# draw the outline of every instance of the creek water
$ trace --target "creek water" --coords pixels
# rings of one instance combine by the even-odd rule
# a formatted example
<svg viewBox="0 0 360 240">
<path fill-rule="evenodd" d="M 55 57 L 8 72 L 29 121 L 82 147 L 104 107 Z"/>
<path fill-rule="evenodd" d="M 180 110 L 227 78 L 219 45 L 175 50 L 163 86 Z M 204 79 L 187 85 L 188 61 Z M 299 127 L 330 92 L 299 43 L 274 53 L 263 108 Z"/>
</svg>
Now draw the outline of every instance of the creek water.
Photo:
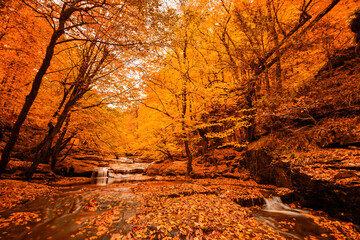
<svg viewBox="0 0 360 240">
<path fill-rule="evenodd" d="M 13 219 L 9 226 L 2 228 L 2 233 L 0 239 L 37 239 L 41 240 L 46 239 L 85 239 L 85 236 L 95 236 L 101 223 L 106 217 L 117 218 L 112 228 L 118 231 L 128 232 L 132 226 L 125 221 L 134 215 L 138 206 L 138 202 L 134 194 L 131 193 L 130 188 L 124 185 L 109 185 L 105 187 L 94 185 L 89 185 L 85 187 L 69 187 L 61 189 L 60 193 L 50 197 L 39 198 L 36 200 L 14 208 L 9 211 L 1 212 L 0 217 L 3 219 Z M 83 226 L 90 223 L 94 224 L 92 228 L 84 228 Z M 117 216 L 109 216 L 114 214 L 115 212 Z M 26 224 L 23 222 L 29 220 Z"/>
<path fill-rule="evenodd" d="M 313 216 L 311 216 L 309 211 L 290 207 L 282 202 L 279 197 L 273 197 L 269 199 L 265 199 L 265 207 L 261 210 L 254 213 L 255 218 L 259 221 L 270 226 L 280 232 L 285 236 L 291 239 L 303 239 L 307 237 L 311 236 L 315 239 L 335 239 L 328 230 L 323 228 L 316 223 L 315 222 Z"/>
<path fill-rule="evenodd" d="M 49 197 L 43 197 L 19 206 L 7 211 L 0 212 L 0 239 L 8 240 L 45 239 L 85 239 L 90 236 L 96 236 L 102 231 L 108 232 L 95 239 L 110 239 L 112 233 L 119 233 L 126 234 L 134 227 L 126 221 L 139 211 L 140 204 L 138 196 L 130 190 L 138 184 L 154 184 L 146 175 L 126 173 L 136 169 L 145 168 L 149 164 L 134 163 L 126 159 L 119 161 L 114 161 L 109 167 L 97 169 L 92 184 L 80 186 L 70 186 L 60 188 L 58 193 Z M 323 230 L 309 217 L 308 212 L 300 209 L 291 208 L 281 202 L 280 198 L 265 199 L 266 205 L 260 210 L 254 211 L 253 216 L 261 223 L 266 224 L 281 232 L 285 236 L 290 239 L 303 239 L 307 236 L 317 236 L 321 239 L 332 239 L 330 238 L 322 238 L 327 232 Z M 101 227 L 107 223 L 111 222 L 106 229 Z M 180 184 L 170 182 L 166 184 Z M 287 225 L 280 225 L 286 221 Z M 117 172 L 119 168 L 123 169 Z"/>
</svg>

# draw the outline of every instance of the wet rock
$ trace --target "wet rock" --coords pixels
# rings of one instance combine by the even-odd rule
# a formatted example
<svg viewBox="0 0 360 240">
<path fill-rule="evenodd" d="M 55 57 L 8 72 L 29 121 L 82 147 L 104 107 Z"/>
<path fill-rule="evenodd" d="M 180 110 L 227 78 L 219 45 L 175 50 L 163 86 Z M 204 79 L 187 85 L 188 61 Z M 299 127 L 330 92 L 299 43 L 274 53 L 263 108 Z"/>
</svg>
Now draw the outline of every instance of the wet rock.
<svg viewBox="0 0 360 240">
<path fill-rule="evenodd" d="M 244 207 L 259 206 L 263 205 L 265 202 L 264 203 L 264 198 L 260 197 L 252 198 L 244 198 L 240 197 L 236 199 L 234 199 L 234 202 Z"/>
<path fill-rule="evenodd" d="M 324 210 L 334 217 L 351 221 L 356 223 L 360 223 L 360 177 L 357 170 L 348 170 L 346 167 L 352 164 L 356 164 L 360 159 L 356 151 L 342 150 L 329 150 L 311 154 L 315 160 L 304 165 L 290 164 L 289 160 L 285 158 L 274 160 L 264 150 L 249 150 L 244 154 L 246 166 L 255 180 L 260 183 L 264 183 L 273 184 L 277 186 L 290 188 L 295 190 L 295 198 L 301 202 L 303 206 Z"/>
<path fill-rule="evenodd" d="M 146 170 L 142 169 L 139 168 L 139 169 L 136 168 L 134 169 L 113 169 L 114 173 L 119 174 L 117 173 L 122 174 L 137 174 L 142 173 Z"/>
</svg>

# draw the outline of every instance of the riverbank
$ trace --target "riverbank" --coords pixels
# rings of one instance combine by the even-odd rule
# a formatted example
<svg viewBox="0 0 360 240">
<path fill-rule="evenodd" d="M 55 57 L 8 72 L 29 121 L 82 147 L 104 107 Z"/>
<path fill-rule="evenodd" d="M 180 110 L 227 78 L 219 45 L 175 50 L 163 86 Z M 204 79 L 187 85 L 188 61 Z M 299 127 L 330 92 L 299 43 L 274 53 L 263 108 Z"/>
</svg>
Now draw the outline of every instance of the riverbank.
<svg viewBox="0 0 360 240">
<path fill-rule="evenodd" d="M 269 144 L 275 144 L 270 140 L 263 144 L 256 143 L 250 147 L 247 151 L 239 152 L 228 150 L 216 150 L 211 158 L 200 157 L 194 160 L 194 167 L 193 176 L 197 178 L 209 178 L 224 177 L 243 180 L 252 179 L 258 183 L 275 185 L 275 186 L 288 188 L 294 191 L 293 200 L 299 201 L 302 206 L 325 211 L 332 216 L 349 222 L 360 223 L 360 198 L 359 194 L 360 188 L 360 150 L 356 148 L 340 149 L 314 149 L 311 151 L 283 151 L 281 152 L 269 151 Z M 150 175 L 184 175 L 186 170 L 186 161 L 166 161 L 154 163 L 145 172 Z"/>
</svg>

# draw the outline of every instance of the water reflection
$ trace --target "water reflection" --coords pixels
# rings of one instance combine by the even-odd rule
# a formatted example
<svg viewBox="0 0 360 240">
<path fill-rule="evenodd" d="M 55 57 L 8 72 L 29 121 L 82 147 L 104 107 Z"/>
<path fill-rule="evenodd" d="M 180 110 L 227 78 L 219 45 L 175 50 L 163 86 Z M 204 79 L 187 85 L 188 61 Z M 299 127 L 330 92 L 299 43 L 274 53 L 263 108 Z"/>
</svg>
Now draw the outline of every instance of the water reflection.
<svg viewBox="0 0 360 240">
<path fill-rule="evenodd" d="M 98 186 L 102 186 L 114 183 L 115 181 L 115 179 L 111 177 L 96 177 L 98 178 L 93 178 L 92 181 L 92 183 L 98 185 Z"/>
<path fill-rule="evenodd" d="M 108 229 L 108 233 L 103 236 L 95 239 L 110 239 L 112 232 L 122 232 L 125 234 L 131 230 L 133 226 L 126 221 L 135 215 L 138 208 L 138 200 L 131 192 L 128 186 L 120 185 L 101 187 L 93 185 L 89 185 L 85 187 L 79 187 L 67 188 L 58 194 L 48 197 L 42 197 L 19 206 L 7 211 L 0 212 L 0 219 L 9 219 L 14 214 L 21 214 L 31 220 L 23 224 L 12 224 L 0 226 L 0 239 L 9 240 L 40 240 L 51 239 L 55 240 L 74 239 L 91 239 L 98 234 L 98 227 L 97 222 L 105 224 L 109 217 L 112 216 L 114 220 L 111 225 L 107 225 Z M 32 214 L 36 214 L 36 218 L 31 218 Z M 105 218 L 99 218 L 99 216 L 105 216 Z M 116 208 L 116 214 L 113 212 Z"/>
</svg>

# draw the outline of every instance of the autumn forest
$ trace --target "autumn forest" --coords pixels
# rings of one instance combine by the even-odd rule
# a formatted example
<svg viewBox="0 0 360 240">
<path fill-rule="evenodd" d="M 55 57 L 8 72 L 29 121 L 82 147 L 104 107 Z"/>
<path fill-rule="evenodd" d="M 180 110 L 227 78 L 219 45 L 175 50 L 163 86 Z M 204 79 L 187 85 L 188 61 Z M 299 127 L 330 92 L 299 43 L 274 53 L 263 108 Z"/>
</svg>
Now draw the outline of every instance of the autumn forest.
<svg viewBox="0 0 360 240">
<path fill-rule="evenodd" d="M 360 128 L 360 2 L 355 0 L 61 0 L 0 0 L 0 232 L 0 239 L 347 239 L 360 239 Z"/>
</svg>

